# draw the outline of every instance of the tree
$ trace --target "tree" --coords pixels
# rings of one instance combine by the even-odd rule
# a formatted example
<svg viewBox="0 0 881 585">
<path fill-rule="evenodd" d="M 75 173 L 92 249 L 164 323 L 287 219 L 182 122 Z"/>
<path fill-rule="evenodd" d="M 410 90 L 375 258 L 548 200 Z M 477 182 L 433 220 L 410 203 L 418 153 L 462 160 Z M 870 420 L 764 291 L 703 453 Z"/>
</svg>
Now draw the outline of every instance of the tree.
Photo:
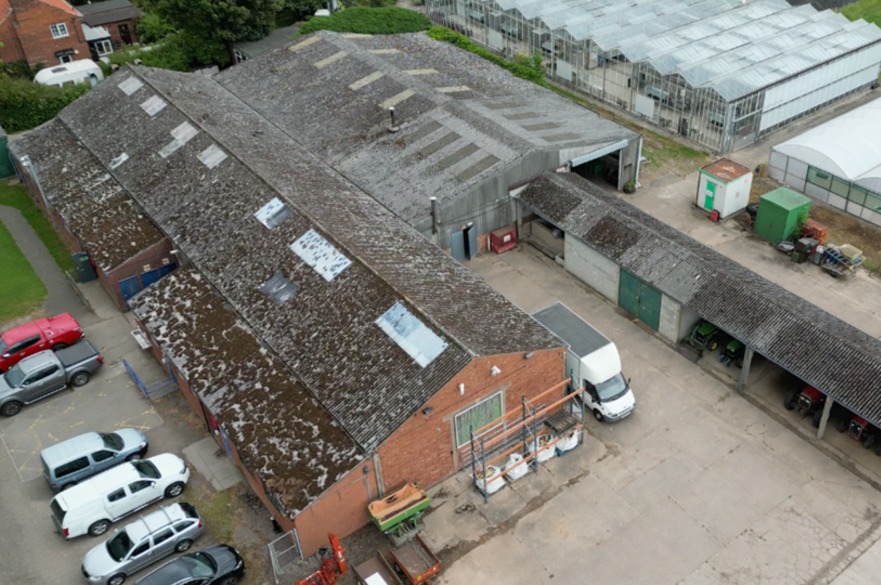
<svg viewBox="0 0 881 585">
<path fill-rule="evenodd" d="M 186 34 L 213 44 L 218 41 L 224 43 L 254 40 L 264 37 L 271 29 L 276 15 L 283 6 L 283 0 L 141 0 L 142 7 L 152 9 L 165 21 Z"/>
</svg>

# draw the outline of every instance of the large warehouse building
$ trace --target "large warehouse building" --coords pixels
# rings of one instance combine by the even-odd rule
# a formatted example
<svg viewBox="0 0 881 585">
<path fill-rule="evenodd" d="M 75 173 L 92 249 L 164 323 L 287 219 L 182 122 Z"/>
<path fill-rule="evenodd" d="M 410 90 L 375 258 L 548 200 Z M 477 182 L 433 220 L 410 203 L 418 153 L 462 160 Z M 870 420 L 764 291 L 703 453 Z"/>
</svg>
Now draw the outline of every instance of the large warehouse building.
<svg viewBox="0 0 881 585">
<path fill-rule="evenodd" d="M 770 176 L 816 199 L 877 225 L 881 226 L 881 130 L 881 98 L 871 102 L 805 132 L 772 148 L 769 160 L 768 172 Z"/>
<path fill-rule="evenodd" d="M 881 28 L 861 20 L 853 22 L 830 10 L 818 11 L 810 5 L 793 7 L 784 0 L 687 0 L 679 3 L 660 0 L 611 1 L 599 0 L 428 0 L 429 16 L 435 22 L 463 32 L 489 48 L 511 57 L 519 53 L 542 55 L 551 78 L 618 107 L 722 154 L 737 150 L 784 125 L 846 95 L 877 83 L 881 58 Z"/>
<path fill-rule="evenodd" d="M 115 273 L 143 276 L 150 269 L 165 269 L 159 280 L 128 300 L 157 359 L 173 374 L 183 395 L 278 523 L 296 534 L 297 547 L 307 556 L 326 543 L 328 530 L 344 536 L 368 522 L 367 503 L 411 481 L 428 487 L 465 466 L 474 432 L 561 384 L 564 372 L 564 343 L 437 247 L 380 202 L 282 128 L 280 113 L 270 120 L 218 82 L 217 78 L 139 67 L 121 69 L 44 125 L 13 143 L 12 154 L 35 201 L 47 209 L 77 247 L 92 252 L 110 294 L 121 293 Z M 373 132 L 361 137 L 419 142 L 413 132 L 425 134 L 424 157 L 442 149 L 429 136 L 444 125 L 413 124 L 421 97 L 398 97 L 401 111 L 410 114 L 397 133 L 388 133 L 384 103 L 407 90 L 388 79 L 361 93 L 356 84 L 347 97 L 368 102 L 379 121 L 349 120 L 371 125 Z M 306 38 L 309 58 L 281 48 L 273 67 L 306 59 L 355 68 L 356 79 L 370 75 L 362 62 L 349 64 L 339 56 L 338 35 L 326 33 Z M 345 45 L 353 53 L 397 40 L 363 38 Z M 335 153 L 358 145 L 343 140 L 323 143 Z M 462 124 L 455 124 L 462 135 L 477 136 Z M 460 155 L 465 169 L 477 164 Z M 260 67 L 259 59 L 238 67 Z M 410 152 L 393 142 L 385 147 Z M 478 161 L 489 155 L 474 151 Z"/>
</svg>

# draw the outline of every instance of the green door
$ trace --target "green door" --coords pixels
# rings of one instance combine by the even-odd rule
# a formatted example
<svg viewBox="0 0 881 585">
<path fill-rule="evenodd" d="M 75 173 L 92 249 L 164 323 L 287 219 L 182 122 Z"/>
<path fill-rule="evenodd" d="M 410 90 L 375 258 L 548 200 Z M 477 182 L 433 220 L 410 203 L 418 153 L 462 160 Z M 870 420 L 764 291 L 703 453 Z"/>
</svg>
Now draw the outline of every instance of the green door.
<svg viewBox="0 0 881 585">
<path fill-rule="evenodd" d="M 620 306 L 629 313 L 635 316 L 639 317 L 639 298 L 641 285 L 641 281 L 627 271 L 622 268 L 620 271 L 619 284 L 619 297 L 618 301 Z"/>
<path fill-rule="evenodd" d="M 714 200 L 715 196 L 716 184 L 708 180 L 705 185 L 704 200 L 704 209 L 712 211 L 714 208 Z"/>
<path fill-rule="evenodd" d="M 660 321 L 661 301 L 661 292 L 645 283 L 624 269 L 620 269 L 619 282 L 619 305 L 629 313 L 635 316 L 654 329 L 658 330 Z"/>
</svg>

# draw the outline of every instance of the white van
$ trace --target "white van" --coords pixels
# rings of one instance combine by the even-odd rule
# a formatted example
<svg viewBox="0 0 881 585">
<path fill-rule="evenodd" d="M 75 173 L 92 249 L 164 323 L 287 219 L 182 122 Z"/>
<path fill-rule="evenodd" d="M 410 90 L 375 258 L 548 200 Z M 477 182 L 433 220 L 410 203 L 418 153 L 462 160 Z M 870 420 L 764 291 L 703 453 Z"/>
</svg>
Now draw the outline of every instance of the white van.
<svg viewBox="0 0 881 585">
<path fill-rule="evenodd" d="M 145 460 L 128 462 L 99 474 L 56 495 L 50 505 L 56 530 L 67 540 L 87 533 L 92 536 L 99 536 L 107 531 L 111 523 L 162 498 L 172 498 L 181 494 L 189 478 L 189 471 L 185 462 L 175 454 L 164 453 Z"/>
<path fill-rule="evenodd" d="M 101 68 L 93 61 L 86 59 L 62 64 L 57 66 L 40 70 L 35 76 L 34 81 L 43 85 L 58 86 L 73 85 L 79 83 L 89 83 L 94 86 L 104 78 Z"/>
</svg>

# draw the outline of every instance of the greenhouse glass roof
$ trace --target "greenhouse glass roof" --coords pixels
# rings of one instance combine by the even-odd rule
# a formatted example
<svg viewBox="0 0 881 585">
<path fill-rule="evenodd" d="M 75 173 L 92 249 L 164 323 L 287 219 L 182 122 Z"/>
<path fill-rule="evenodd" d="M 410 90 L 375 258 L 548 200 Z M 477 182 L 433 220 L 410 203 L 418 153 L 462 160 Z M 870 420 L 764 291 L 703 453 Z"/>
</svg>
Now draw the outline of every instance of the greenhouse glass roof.
<svg viewBox="0 0 881 585">
<path fill-rule="evenodd" d="M 878 139 L 881 134 L 881 99 L 877 99 L 869 103 L 824 123 L 774 147 L 773 150 L 856 183 L 877 192 L 881 192 L 881 143 Z"/>
<path fill-rule="evenodd" d="M 680 74 L 692 87 L 713 87 L 727 102 L 735 100 L 793 75 L 861 48 L 881 41 L 881 28 L 862 20 L 852 22 L 832 11 L 818 11 L 809 5 L 793 7 L 783 0 L 635 0 L 624 2 L 613 0 L 494 0 L 498 8 L 518 14 L 525 20 L 537 19 L 549 30 L 563 32 L 576 41 L 591 41 L 604 51 L 620 51 L 632 62 L 647 61 L 663 75 Z"/>
</svg>

